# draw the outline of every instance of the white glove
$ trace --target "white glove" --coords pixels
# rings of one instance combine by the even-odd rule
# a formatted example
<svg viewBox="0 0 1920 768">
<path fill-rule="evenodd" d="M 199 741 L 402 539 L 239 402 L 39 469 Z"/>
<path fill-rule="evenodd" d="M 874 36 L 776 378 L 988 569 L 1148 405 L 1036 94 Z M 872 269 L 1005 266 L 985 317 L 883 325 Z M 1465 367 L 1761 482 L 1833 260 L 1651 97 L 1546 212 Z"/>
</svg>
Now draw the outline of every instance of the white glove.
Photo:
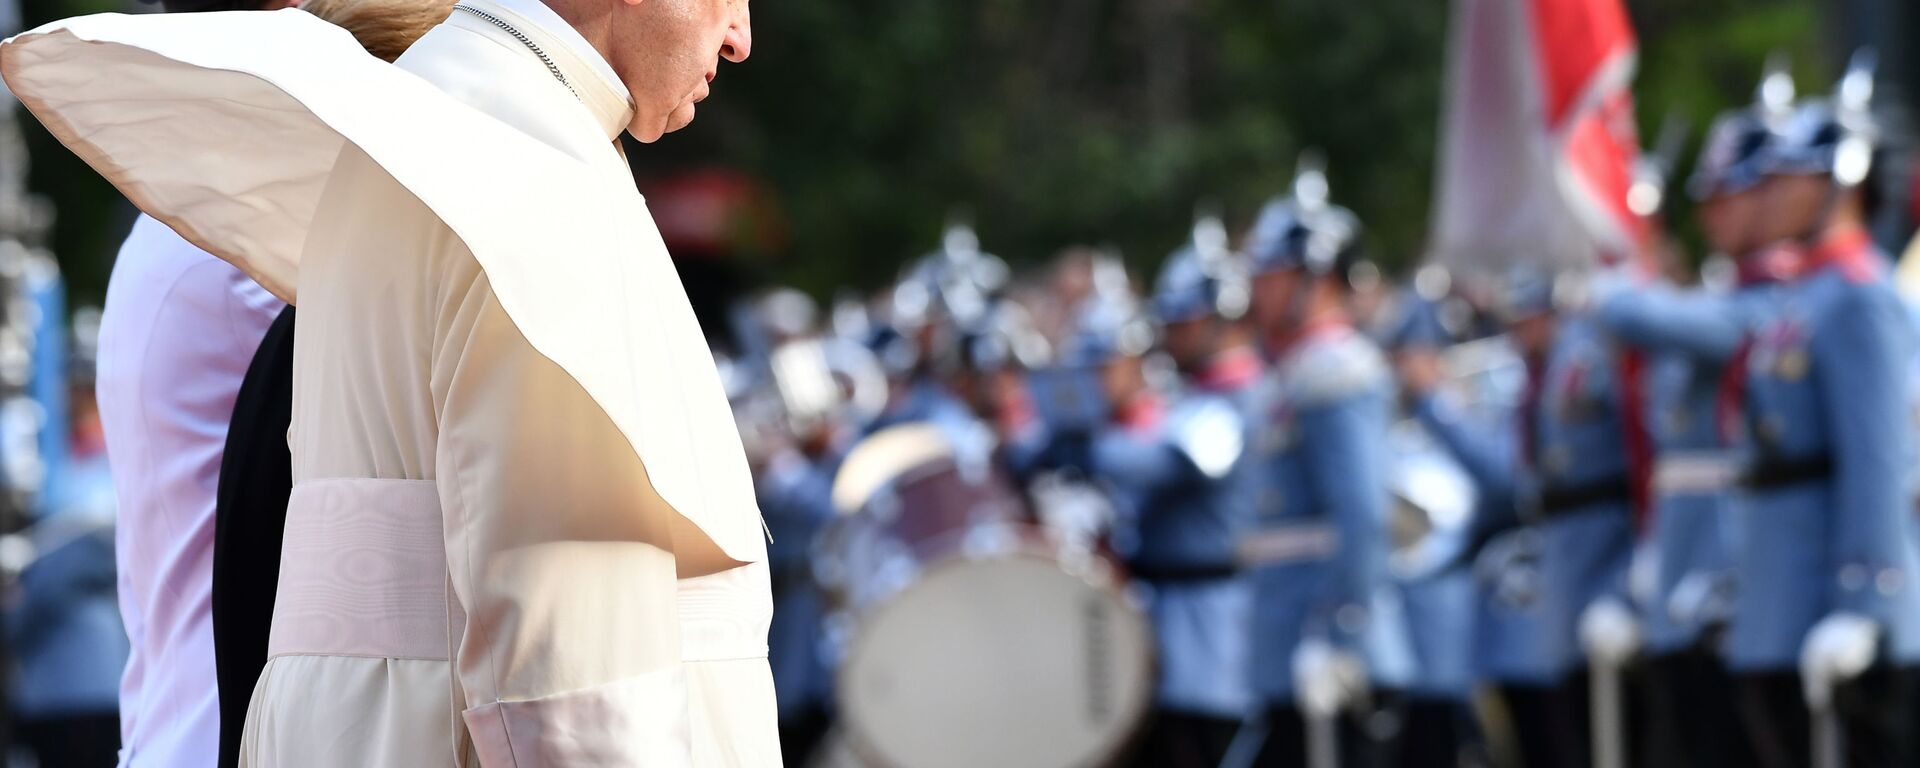
<svg viewBox="0 0 1920 768">
<path fill-rule="evenodd" d="M 1834 687 L 1857 676 L 1870 667 L 1875 657 L 1880 628 L 1877 622 L 1863 615 L 1843 612 L 1828 615 L 1815 625 L 1804 642 L 1800 662 L 1803 683 L 1808 704 L 1815 709 L 1823 709 L 1830 705 Z"/>
<path fill-rule="evenodd" d="M 1364 661 L 1355 653 L 1340 649 L 1323 639 L 1310 638 L 1302 641 L 1295 651 L 1292 660 L 1296 704 L 1308 715 L 1334 716 L 1362 692 L 1366 684 Z"/>
<path fill-rule="evenodd" d="M 1662 565 L 1658 547 L 1653 540 L 1649 539 L 1635 546 L 1630 559 L 1626 578 L 1627 594 L 1633 605 L 1655 605 L 1658 601 L 1660 573 Z"/>
<path fill-rule="evenodd" d="M 1639 649 L 1641 639 L 1638 621 L 1631 609 L 1618 598 L 1604 597 L 1589 605 L 1581 615 L 1579 623 L 1579 637 L 1584 650 L 1594 660 L 1613 667 L 1623 666 Z"/>
</svg>

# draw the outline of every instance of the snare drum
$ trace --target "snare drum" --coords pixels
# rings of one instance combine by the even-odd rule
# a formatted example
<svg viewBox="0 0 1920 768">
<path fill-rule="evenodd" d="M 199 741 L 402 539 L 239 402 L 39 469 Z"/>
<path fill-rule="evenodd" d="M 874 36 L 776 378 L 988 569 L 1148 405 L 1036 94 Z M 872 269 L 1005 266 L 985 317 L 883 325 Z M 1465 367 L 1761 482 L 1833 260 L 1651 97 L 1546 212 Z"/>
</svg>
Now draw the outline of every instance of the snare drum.
<svg viewBox="0 0 1920 768">
<path fill-rule="evenodd" d="M 1111 762 L 1124 747 L 1148 706 L 1152 687 L 1151 630 L 1108 559 L 1095 551 L 1067 545 L 1026 520 L 1023 503 L 1007 484 L 985 467 L 969 467 L 932 427 L 903 426 L 878 433 L 849 455 L 834 489 L 842 513 L 821 546 L 823 578 L 851 630 L 838 671 L 839 710 L 846 740 L 866 763 L 891 768 L 973 768 L 977 766 L 1091 766 Z"/>
</svg>

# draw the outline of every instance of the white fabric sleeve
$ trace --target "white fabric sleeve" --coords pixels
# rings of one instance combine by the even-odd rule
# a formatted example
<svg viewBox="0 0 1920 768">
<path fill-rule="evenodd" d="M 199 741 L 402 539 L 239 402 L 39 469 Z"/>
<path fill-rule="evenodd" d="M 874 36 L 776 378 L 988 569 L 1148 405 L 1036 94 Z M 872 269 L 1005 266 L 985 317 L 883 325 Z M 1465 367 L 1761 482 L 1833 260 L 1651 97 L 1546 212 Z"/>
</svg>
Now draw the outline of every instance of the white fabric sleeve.
<svg viewBox="0 0 1920 768">
<path fill-rule="evenodd" d="M 473 746 L 484 766 L 674 766 L 690 764 L 691 736 L 676 606 L 676 574 L 670 508 L 655 494 L 643 466 L 625 438 L 568 375 L 532 348 L 500 307 L 485 276 L 469 257 L 449 261 L 457 273 L 442 281 L 431 381 L 439 415 L 436 455 L 450 579 L 466 618 L 455 659 Z"/>
</svg>

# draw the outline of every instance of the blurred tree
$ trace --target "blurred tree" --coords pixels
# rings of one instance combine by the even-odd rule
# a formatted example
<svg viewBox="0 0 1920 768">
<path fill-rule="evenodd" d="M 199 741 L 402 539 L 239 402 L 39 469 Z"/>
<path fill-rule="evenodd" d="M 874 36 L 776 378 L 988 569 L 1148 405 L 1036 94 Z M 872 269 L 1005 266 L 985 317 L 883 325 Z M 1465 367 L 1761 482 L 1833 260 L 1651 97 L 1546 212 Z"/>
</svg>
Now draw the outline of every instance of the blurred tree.
<svg viewBox="0 0 1920 768">
<path fill-rule="evenodd" d="M 1041 259 L 1072 242 L 1116 245 L 1136 267 L 1149 268 L 1183 239 L 1196 203 L 1212 203 L 1243 225 L 1266 198 L 1283 190 L 1301 148 L 1320 147 L 1329 157 L 1333 195 L 1367 221 L 1369 251 L 1391 267 L 1417 262 L 1427 224 L 1447 6 L 1432 0 L 1090 0 L 947 2 L 928 0 L 851 0 L 833 4 L 767 3 L 756 6 L 757 47 L 749 65 L 725 69 L 710 110 L 674 148 L 636 153 L 644 172 L 702 163 L 730 163 L 764 175 L 783 195 L 794 235 L 787 254 L 766 269 L 768 276 L 823 293 L 840 286 L 872 287 L 888 279 L 902 261 L 929 249 L 949 212 L 963 210 L 976 225 L 986 246 L 1018 264 Z M 1697 133 L 1718 110 L 1747 100 L 1766 54 L 1787 49 L 1810 88 L 1836 71 L 1822 42 L 1818 0 L 1630 0 L 1642 37 L 1641 118 L 1650 135 L 1669 109 L 1686 113 Z"/>
<path fill-rule="evenodd" d="M 1640 71 L 1635 88 L 1642 140 L 1651 145 L 1667 115 L 1678 115 L 1689 123 L 1694 138 L 1677 169 L 1669 195 L 1668 219 L 1694 259 L 1704 256 L 1705 245 L 1692 218 L 1692 204 L 1681 189 L 1699 151 L 1699 139 L 1715 116 L 1723 110 L 1752 103 L 1767 57 L 1776 54 L 1788 57 L 1802 94 L 1823 93 L 1831 87 L 1844 55 L 1827 41 L 1822 4 L 1806 0 L 1627 0 L 1641 40 Z"/>
<path fill-rule="evenodd" d="M 825 295 L 840 287 L 869 289 L 890 280 L 901 263 L 930 249 L 949 214 L 971 218 L 987 248 L 1018 264 L 1035 262 L 1072 243 L 1113 244 L 1137 267 L 1148 270 L 1184 239 L 1196 203 L 1209 203 L 1243 226 L 1267 197 L 1283 191 L 1301 148 L 1320 147 L 1329 157 L 1333 196 L 1368 223 L 1367 249 L 1389 267 L 1417 262 L 1427 224 L 1447 11 L 1442 0 L 976 0 L 856 0 L 754 3 L 756 47 L 748 65 L 725 67 L 693 127 L 631 154 L 643 176 L 709 167 L 733 167 L 765 179 L 779 195 L 790 235 L 782 252 L 751 262 L 750 271 Z M 1807 88 L 1826 88 L 1839 55 L 1821 22 L 1838 7 L 1834 0 L 1627 0 L 1642 39 L 1639 115 L 1649 136 L 1670 109 L 1690 116 L 1696 135 L 1717 110 L 1747 100 L 1768 51 L 1788 49 Z M 35 182 L 61 206 L 56 245 L 81 301 L 97 298 L 128 212 L 111 190 L 34 127 Z M 113 0 L 27 0 L 26 24 L 103 8 Z"/>
<path fill-rule="evenodd" d="M 65 149 L 22 108 L 14 106 L 30 156 L 29 185 L 54 203 L 55 215 L 51 244 L 67 280 L 68 308 L 102 305 L 111 262 L 137 211 L 83 161 Z M 20 0 L 23 30 L 67 16 L 134 9 L 133 3 L 114 0 Z"/>
<path fill-rule="evenodd" d="M 1424 222 L 1445 7 L 1429 0 L 1334 4 L 1308 0 L 1063 0 L 1047 3 L 1000 0 L 971 4 L 866 1 L 830 4 L 769 4 L 756 8 L 757 45 L 752 63 L 725 71 L 711 112 L 691 130 L 712 136 L 713 153 L 637 153 L 643 163 L 734 162 L 766 175 L 784 194 L 794 235 L 791 253 L 773 272 L 817 291 L 839 285 L 872 286 L 890 277 L 898 263 L 931 247 L 948 212 L 961 211 L 974 221 L 988 247 L 1020 264 L 1075 242 L 1118 245 L 1136 266 L 1151 266 L 1183 240 L 1197 203 L 1215 204 L 1240 221 L 1285 186 L 1301 146 L 1320 146 L 1331 156 L 1335 196 L 1368 215 L 1383 254 L 1392 259 L 1418 245 Z"/>
</svg>

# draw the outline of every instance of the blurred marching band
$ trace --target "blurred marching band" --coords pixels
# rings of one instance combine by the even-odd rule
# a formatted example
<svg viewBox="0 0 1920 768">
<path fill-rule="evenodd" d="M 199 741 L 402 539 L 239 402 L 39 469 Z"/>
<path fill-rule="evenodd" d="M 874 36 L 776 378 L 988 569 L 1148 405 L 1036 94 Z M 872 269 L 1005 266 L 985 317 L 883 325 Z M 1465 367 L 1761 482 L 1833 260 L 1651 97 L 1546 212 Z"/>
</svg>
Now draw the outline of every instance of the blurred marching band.
<svg viewBox="0 0 1920 768">
<path fill-rule="evenodd" d="M 1359 253 L 1360 216 L 1336 203 L 1318 156 L 1302 157 L 1292 188 L 1265 205 L 1238 238 L 1208 210 L 1148 283 L 1107 252 L 1072 249 L 1042 270 L 1017 275 L 961 224 L 876 296 L 842 296 L 824 309 L 796 290 L 770 290 L 732 311 L 733 349 L 721 361 L 772 538 L 776 610 L 771 641 L 787 760 L 822 765 L 1511 766 L 1915 765 L 1920 625 L 1912 452 L 1920 403 L 1920 307 L 1896 294 L 1887 257 L 1867 239 L 1864 187 L 1874 155 L 1871 54 L 1861 54 L 1833 94 L 1797 100 L 1790 77 L 1770 70 L 1753 104 L 1718 117 L 1685 187 L 1714 254 L 1695 271 L 1662 234 L 1648 256 L 1574 271 L 1531 264 L 1470 273 L 1429 264 L 1397 283 Z M 1656 231 L 1682 131 L 1672 130 L 1637 168 L 1628 205 Z"/>
<path fill-rule="evenodd" d="M 54 212 L 49 202 L 26 189 L 27 152 L 14 109 L 0 113 L 0 619 L 0 654 L 5 706 L 0 709 L 0 744 L 22 746 L 44 766 L 113 764 L 118 738 L 119 678 L 130 647 L 117 604 L 114 550 L 115 499 L 93 389 L 100 312 L 91 306 L 68 310 L 64 280 L 46 243 Z M 12 765 L 20 753 L 0 753 L 0 763 Z"/>
</svg>

